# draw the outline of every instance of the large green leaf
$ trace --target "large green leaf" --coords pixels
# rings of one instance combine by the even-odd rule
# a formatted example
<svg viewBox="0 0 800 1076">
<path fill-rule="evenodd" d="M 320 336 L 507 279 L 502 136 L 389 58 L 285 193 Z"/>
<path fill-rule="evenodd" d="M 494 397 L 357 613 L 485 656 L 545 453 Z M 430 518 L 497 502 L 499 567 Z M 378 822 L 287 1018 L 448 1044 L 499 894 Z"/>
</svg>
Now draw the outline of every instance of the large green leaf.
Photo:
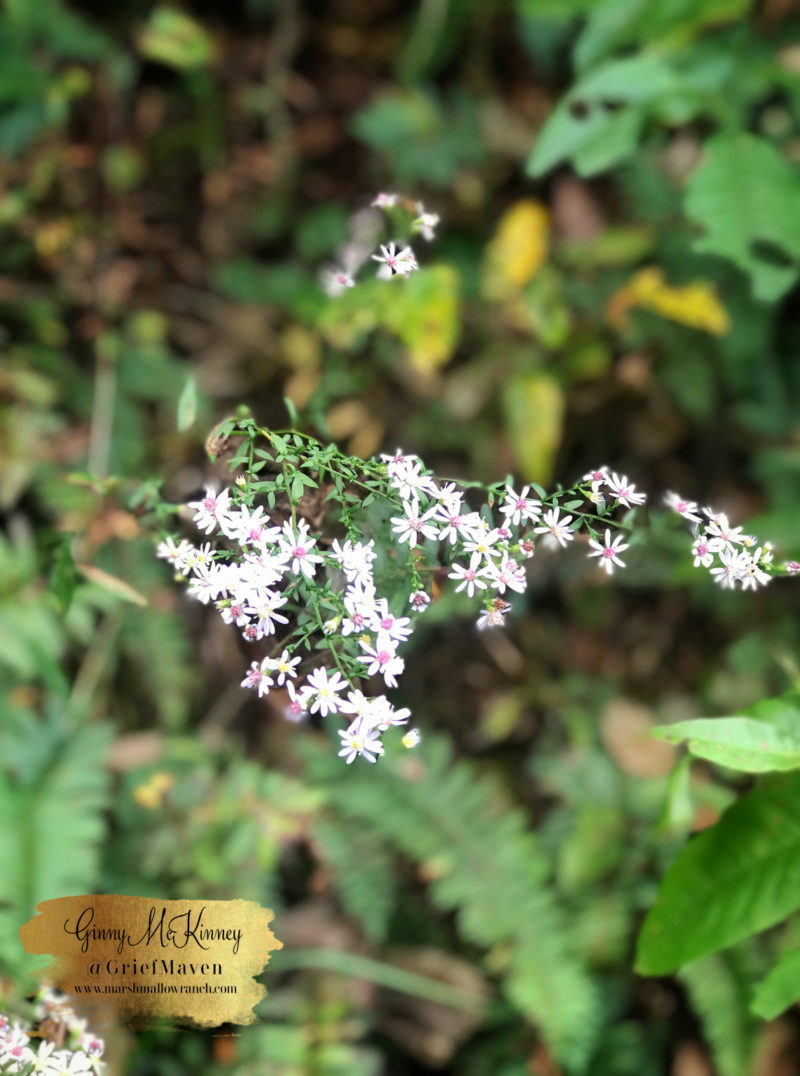
<svg viewBox="0 0 800 1076">
<path fill-rule="evenodd" d="M 695 243 L 696 250 L 728 258 L 750 275 L 755 297 L 765 301 L 775 301 L 794 284 L 800 273 L 800 177 L 769 142 L 748 133 L 714 135 L 705 145 L 706 159 L 689 179 L 684 203 L 687 216 L 702 226 L 706 234 Z"/>
<path fill-rule="evenodd" d="M 730 807 L 715 826 L 696 836 L 680 854 L 664 878 L 656 903 L 647 916 L 639 938 L 636 967 L 641 974 L 664 975 L 695 959 L 717 951 L 782 920 L 800 905 L 800 774 L 789 774 L 772 777 Z"/>
<path fill-rule="evenodd" d="M 793 949 L 784 953 L 778 962 L 759 985 L 755 992 L 751 1007 L 755 1014 L 767 1020 L 774 1019 L 800 998 L 800 949 Z"/>
<path fill-rule="evenodd" d="M 528 173 L 538 177 L 565 160 L 571 160 L 580 174 L 586 175 L 601 171 L 629 156 L 635 147 L 649 107 L 658 99 L 683 89 L 682 84 L 665 60 L 654 55 L 639 55 L 605 63 L 578 82 L 556 107 L 538 136 L 527 166 Z"/>
<path fill-rule="evenodd" d="M 800 769 L 800 714 L 795 714 L 795 731 L 786 730 L 766 722 L 744 717 L 701 718 L 660 727 L 654 731 L 658 737 L 672 743 L 688 742 L 688 749 L 695 756 L 738 770 L 752 773 Z"/>
</svg>

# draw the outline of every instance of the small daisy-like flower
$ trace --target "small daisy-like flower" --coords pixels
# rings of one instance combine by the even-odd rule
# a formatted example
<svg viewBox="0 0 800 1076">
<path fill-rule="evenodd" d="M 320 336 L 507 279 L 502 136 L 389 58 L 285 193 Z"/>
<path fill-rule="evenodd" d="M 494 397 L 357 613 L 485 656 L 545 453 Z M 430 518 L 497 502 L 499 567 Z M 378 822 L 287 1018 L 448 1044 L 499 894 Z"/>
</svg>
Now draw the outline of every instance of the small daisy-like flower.
<svg viewBox="0 0 800 1076">
<path fill-rule="evenodd" d="M 599 565 L 609 575 L 613 573 L 614 566 L 625 567 L 624 562 L 619 559 L 619 554 L 628 548 L 628 544 L 623 544 L 623 535 L 617 535 L 612 541 L 610 529 L 606 529 L 603 543 L 590 539 L 589 543 L 596 551 L 587 555 L 591 557 L 600 557 Z"/>
<path fill-rule="evenodd" d="M 369 763 L 375 763 L 379 755 L 383 753 L 383 745 L 377 732 L 373 730 L 366 730 L 362 728 L 360 722 L 355 722 L 346 730 L 340 730 L 339 735 L 342 740 L 342 748 L 339 753 L 339 757 L 344 757 L 348 764 L 352 763 L 356 757 L 364 757 Z"/>
<path fill-rule="evenodd" d="M 664 499 L 665 505 L 686 519 L 697 523 L 701 523 L 701 517 L 697 514 L 698 506 L 696 502 L 685 500 L 677 492 L 670 491 L 665 494 Z"/>
<path fill-rule="evenodd" d="M 588 481 L 594 484 L 604 484 L 608 476 L 608 467 L 604 465 L 583 475 L 583 481 Z"/>
<path fill-rule="evenodd" d="M 311 714 L 319 712 L 324 718 L 329 712 L 338 713 L 342 700 L 337 696 L 347 685 L 338 670 L 329 674 L 324 668 L 316 668 L 309 674 L 306 686 L 309 690 L 308 698 L 310 702 L 309 710 Z"/>
<path fill-rule="evenodd" d="M 530 497 L 530 486 L 527 485 L 517 494 L 512 487 L 507 485 L 504 501 L 499 510 L 505 517 L 507 525 L 518 525 L 529 520 L 537 518 L 541 513 L 541 503 L 537 499 Z"/>
<path fill-rule="evenodd" d="M 786 573 L 791 575 L 796 574 L 800 571 L 800 564 L 796 561 L 789 561 L 784 564 L 784 569 Z"/>
<path fill-rule="evenodd" d="M 381 271 L 385 266 L 391 276 L 398 275 L 407 276 L 418 267 L 415 257 L 411 248 L 407 246 L 403 247 L 399 250 L 394 242 L 390 242 L 387 246 L 380 245 L 381 255 L 374 254 L 370 257 L 381 264 Z"/>
<path fill-rule="evenodd" d="M 727 515 L 720 513 L 709 523 L 706 529 L 706 535 L 717 541 L 712 545 L 718 550 L 725 548 L 732 550 L 736 545 L 741 545 L 744 539 L 742 527 L 731 527 Z"/>
<path fill-rule="evenodd" d="M 573 535 L 569 528 L 573 521 L 573 516 L 560 517 L 560 509 L 556 507 L 544 513 L 541 526 L 535 528 L 535 533 L 544 533 L 552 535 L 562 547 L 566 546 L 567 542 L 573 540 Z"/>
<path fill-rule="evenodd" d="M 311 579 L 316 571 L 316 565 L 322 563 L 323 557 L 313 552 L 313 548 L 316 544 L 316 539 L 309 536 L 307 524 L 303 521 L 299 523 L 296 534 L 288 520 L 284 525 L 280 541 L 280 546 L 283 553 L 290 565 L 290 570 L 295 574 L 303 574 L 307 579 Z"/>
<path fill-rule="evenodd" d="M 265 659 L 260 663 L 255 661 L 251 663 L 251 667 L 240 686 L 247 688 L 257 688 L 259 697 L 269 693 L 269 688 L 274 684 L 274 680 L 268 674 L 270 670 L 268 665 L 269 659 Z"/>
<path fill-rule="evenodd" d="M 421 735 L 418 729 L 414 728 L 407 731 L 402 738 L 402 743 L 405 748 L 412 749 L 420 743 Z"/>
<path fill-rule="evenodd" d="M 323 290 L 331 297 L 335 297 L 341 294 L 349 288 L 354 287 L 355 282 L 349 272 L 333 267 L 322 272 L 322 282 Z"/>
<path fill-rule="evenodd" d="M 172 564 L 176 571 L 181 572 L 185 571 L 187 566 L 187 559 L 192 548 L 190 543 L 184 539 L 176 544 L 172 537 L 168 537 L 157 545 L 156 556 L 167 561 Z"/>
<path fill-rule="evenodd" d="M 477 626 L 478 630 L 483 631 L 490 628 L 503 626 L 506 610 L 497 607 L 493 607 L 484 611 L 477 621 Z"/>
<path fill-rule="evenodd" d="M 283 686 L 288 678 L 294 679 L 297 675 L 297 671 L 295 667 L 300 663 L 301 657 L 290 658 L 289 651 L 285 648 L 279 658 L 267 659 L 268 664 L 267 668 L 276 674 L 275 679 L 278 686 Z"/>
<path fill-rule="evenodd" d="M 747 562 L 750 558 L 747 555 L 726 547 L 719 552 L 720 566 L 710 568 L 710 573 L 716 582 L 724 588 L 730 589 L 734 588 L 737 581 L 741 578 Z"/>
<path fill-rule="evenodd" d="M 621 476 L 612 472 L 611 476 L 606 476 L 605 483 L 619 503 L 629 507 L 643 504 L 646 500 L 646 495 L 635 491 L 635 485 L 629 482 L 626 475 Z"/>
<path fill-rule="evenodd" d="M 307 687 L 298 692 L 297 691 L 294 684 L 291 680 L 287 680 L 285 685 L 289 698 L 289 705 L 284 709 L 284 714 L 287 719 L 295 723 L 302 721 L 307 716 L 308 710 L 308 691 Z"/>
<path fill-rule="evenodd" d="M 397 204 L 399 196 L 395 193 L 387 192 L 380 192 L 371 203 L 371 207 L 385 208 L 389 208 L 393 207 Z"/>
<path fill-rule="evenodd" d="M 591 503 L 600 506 L 605 505 L 605 497 L 601 490 L 601 482 L 593 482 L 591 485 L 590 491 L 584 494 L 585 498 Z"/>
<path fill-rule="evenodd" d="M 473 597 L 476 589 L 487 589 L 487 583 L 484 578 L 487 573 L 485 568 L 478 568 L 471 563 L 468 567 L 458 564 L 452 564 L 453 571 L 448 574 L 448 578 L 460 581 L 455 589 L 456 593 L 466 589 L 469 597 Z"/>
<path fill-rule="evenodd" d="M 405 505 L 406 516 L 402 517 L 392 517 L 391 522 L 392 528 L 401 544 L 408 542 L 411 549 L 415 548 L 420 538 L 431 539 L 437 539 L 439 532 L 438 528 L 432 520 L 438 506 L 431 507 L 421 514 L 417 500 L 412 500 Z"/>
<path fill-rule="evenodd" d="M 694 558 L 694 567 L 710 567 L 714 560 L 714 551 L 710 546 L 707 536 L 701 536 L 692 544 L 692 551 Z"/>
<path fill-rule="evenodd" d="M 751 589 L 756 590 L 759 585 L 763 586 L 770 582 L 771 578 L 768 572 L 764 571 L 761 565 L 763 553 L 763 548 L 759 548 L 754 555 L 750 556 L 743 554 L 743 565 L 740 576 L 743 589 Z"/>
<path fill-rule="evenodd" d="M 440 218 L 438 214 L 426 212 L 422 203 L 417 201 L 415 209 L 418 215 L 416 219 L 412 222 L 412 229 L 420 233 L 427 242 L 433 240 L 435 233 L 435 229 L 439 222 Z"/>
<path fill-rule="evenodd" d="M 404 666 L 404 661 L 396 655 L 394 649 L 387 645 L 373 647 L 372 645 L 359 640 L 359 644 L 365 653 L 360 656 L 357 660 L 367 665 L 366 675 L 370 676 L 380 673 L 388 687 L 397 687 L 396 676 L 402 673 Z"/>
<path fill-rule="evenodd" d="M 430 597 L 425 591 L 419 590 L 412 594 L 409 600 L 409 604 L 418 612 L 422 612 L 430 603 Z"/>
<path fill-rule="evenodd" d="M 230 493 L 227 488 L 219 494 L 215 494 L 212 486 L 207 486 L 204 499 L 194 502 L 189 502 L 188 507 L 196 510 L 193 520 L 198 528 L 204 533 L 209 534 L 218 529 L 222 529 L 223 525 L 227 520 L 230 507 L 229 502 Z"/>
</svg>

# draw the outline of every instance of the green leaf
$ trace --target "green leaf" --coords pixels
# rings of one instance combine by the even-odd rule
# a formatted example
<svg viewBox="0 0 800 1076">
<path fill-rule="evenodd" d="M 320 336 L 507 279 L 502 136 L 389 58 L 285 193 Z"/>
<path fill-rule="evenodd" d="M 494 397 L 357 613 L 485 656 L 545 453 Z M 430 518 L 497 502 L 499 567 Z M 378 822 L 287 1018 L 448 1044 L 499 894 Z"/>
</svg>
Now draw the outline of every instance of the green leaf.
<svg viewBox="0 0 800 1076">
<path fill-rule="evenodd" d="M 776 964 L 756 989 L 751 1006 L 752 1012 L 763 1019 L 772 1020 L 783 1012 L 800 998 L 800 949 L 793 949 L 784 953 Z"/>
<path fill-rule="evenodd" d="M 694 1010 L 700 1018 L 705 1038 L 711 1047 L 717 1076 L 750 1076 L 754 1042 L 754 1021 L 748 1011 L 746 982 L 735 953 L 707 957 L 689 965 L 680 972 L 679 977 L 686 987 Z"/>
<path fill-rule="evenodd" d="M 197 389 L 194 374 L 189 374 L 179 399 L 177 410 L 177 429 L 181 432 L 188 430 L 195 423 L 197 408 Z"/>
<path fill-rule="evenodd" d="M 800 774 L 774 776 L 733 804 L 713 827 L 694 837 L 674 862 L 663 882 L 655 905 L 648 914 L 638 940 L 636 971 L 648 975 L 667 974 L 695 959 L 717 951 L 782 920 L 800 905 Z"/>
<path fill-rule="evenodd" d="M 70 605 L 77 581 L 77 571 L 71 552 L 71 545 L 74 535 L 63 535 L 53 558 L 53 563 L 50 578 L 50 591 L 54 596 L 62 613 L 66 613 Z"/>
<path fill-rule="evenodd" d="M 706 159 L 693 173 L 688 183 L 684 204 L 686 215 L 704 228 L 705 235 L 695 243 L 695 250 L 728 258 L 750 276 L 755 298 L 765 301 L 775 301 L 788 291 L 800 274 L 800 181 L 796 172 L 770 143 L 749 133 L 719 134 L 708 140 L 705 147 Z"/>
<path fill-rule="evenodd" d="M 689 751 L 695 756 L 744 772 L 755 773 L 796 769 L 800 767 L 800 714 L 795 714 L 796 732 L 784 731 L 766 722 L 744 717 L 702 718 L 659 727 L 654 730 L 657 737 L 674 744 L 687 740 Z"/>
<path fill-rule="evenodd" d="M 145 58 L 179 69 L 189 69 L 208 65 L 213 57 L 213 43 L 203 28 L 192 18 L 178 10 L 165 7 L 153 10 L 148 22 L 139 35 L 138 48 Z"/>
<path fill-rule="evenodd" d="M 628 157 L 635 148 L 650 105 L 659 98 L 682 90 L 682 82 L 664 60 L 654 55 L 639 55 L 603 64 L 576 84 L 555 109 L 539 134 L 527 166 L 528 173 L 539 177 L 564 160 L 571 160 L 581 175 L 594 174 Z"/>
<path fill-rule="evenodd" d="M 503 395 L 503 404 L 508 432 L 518 464 L 521 477 L 526 481 L 549 481 L 556 453 L 560 447 L 565 403 L 561 386 L 552 375 L 544 371 L 535 371 L 514 376 L 507 382 Z"/>
</svg>

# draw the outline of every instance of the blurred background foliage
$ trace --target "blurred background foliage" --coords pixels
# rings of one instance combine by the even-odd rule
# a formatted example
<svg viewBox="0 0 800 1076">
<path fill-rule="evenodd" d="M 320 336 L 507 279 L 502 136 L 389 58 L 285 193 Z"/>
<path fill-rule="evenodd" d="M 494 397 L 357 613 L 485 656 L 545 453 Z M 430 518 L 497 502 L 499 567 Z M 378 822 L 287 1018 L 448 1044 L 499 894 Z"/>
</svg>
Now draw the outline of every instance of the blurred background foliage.
<svg viewBox="0 0 800 1076">
<path fill-rule="evenodd" d="M 0 507 L 6 523 L 0 560 L 0 958 L 6 999 L 23 997 L 26 967 L 15 932 L 41 899 L 80 891 L 259 900 L 274 908 L 285 949 L 271 961 L 259 1027 L 208 1034 L 164 1030 L 113 1038 L 112 1074 L 397 1074 L 765 1076 L 800 1073 L 797 1017 L 766 1024 L 749 1015 L 746 983 L 799 935 L 796 922 L 689 967 L 676 979 L 641 979 L 631 972 L 635 935 L 667 865 L 688 834 L 711 824 L 747 781 L 703 764 L 675 769 L 674 748 L 651 737 L 653 723 L 728 712 L 799 684 L 797 599 L 788 581 L 755 595 L 723 592 L 692 573 L 684 536 L 656 518 L 648 545 L 631 548 L 629 569 L 609 585 L 581 558 L 536 556 L 530 588 L 504 635 L 477 636 L 445 593 L 415 635 L 404 695 L 424 733 L 419 751 L 369 767 L 343 767 L 320 732 L 287 724 L 277 703 L 245 697 L 238 685 L 246 658 L 233 632 L 184 600 L 153 553 L 152 488 L 179 503 L 226 474 L 202 450 L 207 431 L 244 402 L 264 424 L 284 425 L 287 394 L 308 430 L 364 456 L 402 444 L 441 473 L 492 481 L 509 471 L 547 485 L 608 462 L 656 495 L 668 487 L 725 510 L 791 557 L 800 554 L 800 319 L 800 16 L 791 0 L 245 0 L 187 2 L 6 0 L 0 15 L 0 445 Z M 378 189 L 402 191 L 442 215 L 441 239 L 416 245 L 423 269 L 402 289 L 369 279 L 330 300 L 318 278 Z"/>
</svg>

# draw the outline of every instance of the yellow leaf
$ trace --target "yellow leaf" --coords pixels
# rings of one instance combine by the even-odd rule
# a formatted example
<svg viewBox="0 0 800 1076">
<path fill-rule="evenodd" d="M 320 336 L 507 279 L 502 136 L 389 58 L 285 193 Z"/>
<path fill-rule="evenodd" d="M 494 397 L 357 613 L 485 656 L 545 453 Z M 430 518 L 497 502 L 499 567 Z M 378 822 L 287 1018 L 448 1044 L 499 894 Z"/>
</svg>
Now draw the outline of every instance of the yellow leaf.
<svg viewBox="0 0 800 1076">
<path fill-rule="evenodd" d="M 559 382 L 544 370 L 516 375 L 506 383 L 503 398 L 508 433 L 521 476 L 524 480 L 546 483 L 550 480 L 556 453 L 561 443 L 564 409 L 564 396 Z"/>
<path fill-rule="evenodd" d="M 484 293 L 488 299 L 502 299 L 519 290 L 532 279 L 545 262 L 547 256 L 550 225 L 549 214 L 542 204 L 527 198 L 516 203 L 508 209 L 501 219 L 494 236 L 487 247 L 484 269 Z"/>
<path fill-rule="evenodd" d="M 729 318 L 710 283 L 699 281 L 683 286 L 670 286 L 665 281 L 663 272 L 659 267 L 649 266 L 636 273 L 629 283 L 615 293 L 610 299 L 607 309 L 609 320 L 618 327 L 623 327 L 629 310 L 636 306 L 671 320 L 714 335 L 724 335 L 729 330 Z"/>
<path fill-rule="evenodd" d="M 430 374 L 448 362 L 452 356 L 457 341 L 459 324 L 458 291 L 459 278 L 455 270 L 448 265 L 435 265 L 413 275 L 404 281 L 389 281 L 389 285 L 396 289 L 396 299 L 387 305 L 385 312 L 385 325 L 398 335 L 408 349 L 410 361 L 417 371 L 423 374 Z"/>
</svg>

